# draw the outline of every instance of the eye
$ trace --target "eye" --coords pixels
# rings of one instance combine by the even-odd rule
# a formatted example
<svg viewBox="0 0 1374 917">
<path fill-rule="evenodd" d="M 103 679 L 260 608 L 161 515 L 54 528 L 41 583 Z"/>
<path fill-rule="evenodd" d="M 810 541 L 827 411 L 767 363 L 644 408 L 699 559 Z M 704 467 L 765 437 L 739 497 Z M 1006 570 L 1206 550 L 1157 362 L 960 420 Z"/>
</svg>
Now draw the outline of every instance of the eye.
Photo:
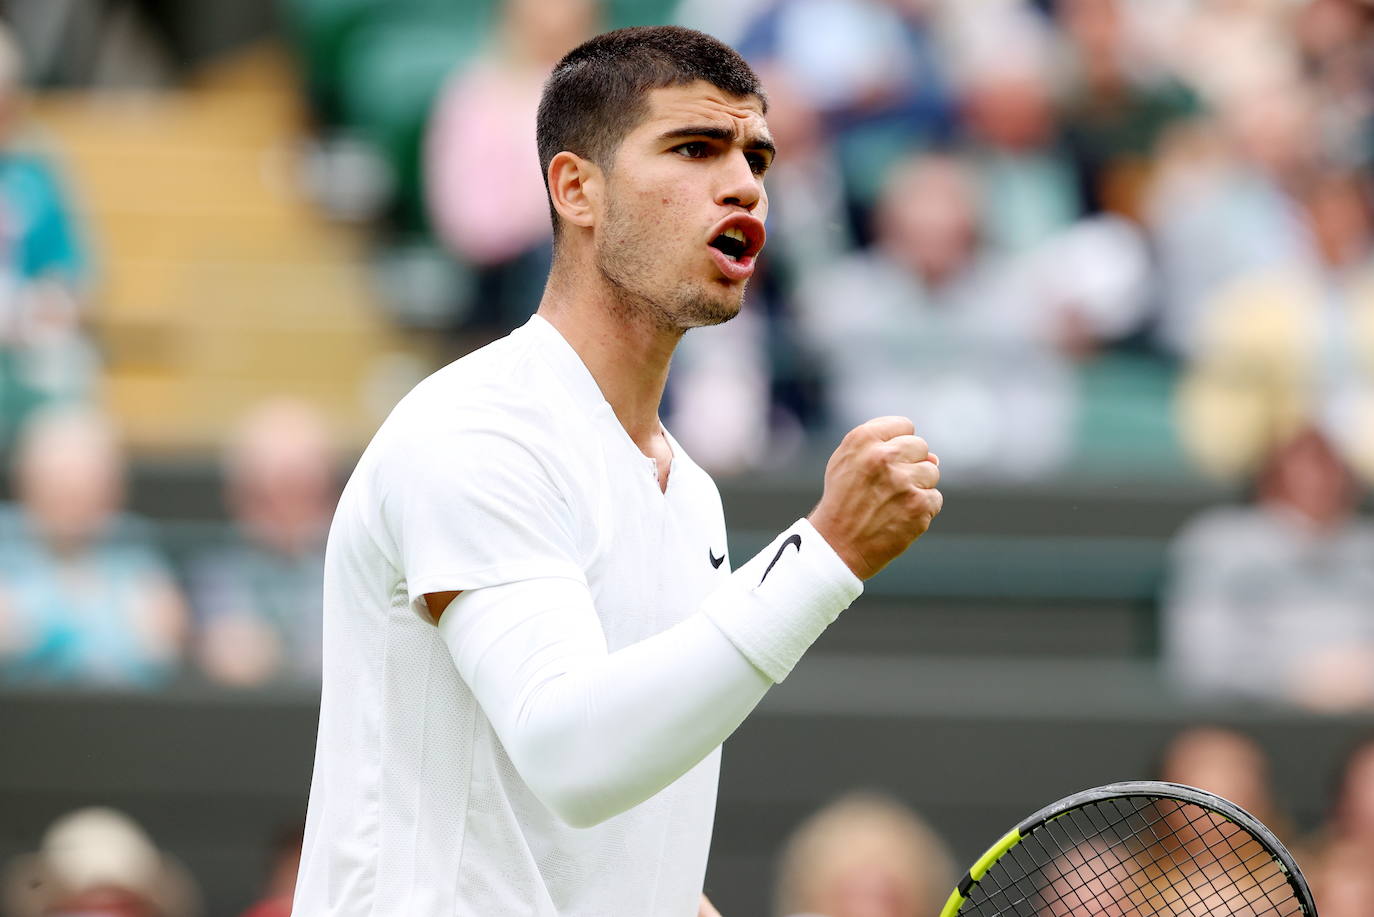
<svg viewBox="0 0 1374 917">
<path fill-rule="evenodd" d="M 768 157 L 758 153 L 746 154 L 746 159 L 750 166 L 754 174 L 761 176 L 766 173 L 770 165 Z"/>
<path fill-rule="evenodd" d="M 706 157 L 709 152 L 708 144 L 703 141 L 692 141 L 680 145 L 674 148 L 674 151 L 679 153 L 687 158 L 694 159 L 701 159 Z"/>
</svg>

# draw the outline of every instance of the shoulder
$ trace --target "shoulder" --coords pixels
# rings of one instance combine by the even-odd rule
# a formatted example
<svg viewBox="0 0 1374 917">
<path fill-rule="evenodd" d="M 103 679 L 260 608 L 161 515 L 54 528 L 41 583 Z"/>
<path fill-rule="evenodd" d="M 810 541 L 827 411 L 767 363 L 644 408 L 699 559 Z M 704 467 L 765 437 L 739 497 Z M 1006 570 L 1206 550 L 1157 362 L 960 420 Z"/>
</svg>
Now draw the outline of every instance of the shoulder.
<svg viewBox="0 0 1374 917">
<path fill-rule="evenodd" d="M 485 476 L 535 473 L 556 485 L 580 477 L 598 452 L 586 406 L 571 393 L 561 371 L 544 356 L 544 342 L 525 327 L 437 371 L 414 388 L 392 412 L 368 449 L 373 479 L 383 492 L 404 484 L 409 475 L 420 481 L 439 475 L 460 487 L 465 477 L 477 487 Z"/>
<path fill-rule="evenodd" d="M 405 450 L 484 433 L 505 433 L 538 447 L 552 436 L 550 428 L 562 415 L 567 396 L 530 337 L 517 331 L 448 365 L 426 378 L 400 401 L 379 432 L 376 440 L 384 447 Z"/>
</svg>

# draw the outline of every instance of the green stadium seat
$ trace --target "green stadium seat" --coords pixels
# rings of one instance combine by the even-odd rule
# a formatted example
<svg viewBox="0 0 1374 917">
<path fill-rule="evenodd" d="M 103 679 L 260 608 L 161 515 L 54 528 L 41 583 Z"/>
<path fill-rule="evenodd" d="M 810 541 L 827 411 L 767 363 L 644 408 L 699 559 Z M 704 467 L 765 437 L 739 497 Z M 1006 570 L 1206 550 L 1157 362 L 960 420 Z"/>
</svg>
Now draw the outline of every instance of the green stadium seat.
<svg viewBox="0 0 1374 917">
<path fill-rule="evenodd" d="M 1195 477 L 1178 441 L 1173 415 L 1174 369 L 1162 359 L 1141 354 L 1108 353 L 1080 367 L 1079 378 L 1081 402 L 1075 466 L 1086 472 L 1100 470 L 1123 476 L 1144 470 L 1156 476 L 1170 476 L 1171 468 L 1181 477 Z"/>
<path fill-rule="evenodd" d="M 376 147 L 393 169 L 395 196 L 392 216 L 399 228 L 411 231 L 426 229 L 427 223 L 423 198 L 421 151 L 425 127 L 435 96 L 450 73 L 477 50 L 487 32 L 487 23 L 470 16 L 428 16 L 407 10 L 373 17 L 351 37 L 344 51 L 347 63 L 341 76 L 342 110 L 345 122 Z"/>
<path fill-rule="evenodd" d="M 354 32 L 371 14 L 385 5 L 385 0 L 282 0 L 282 17 L 286 32 L 292 43 L 301 68 L 307 94 L 314 114 L 326 125 L 336 125 L 341 117 L 338 83 L 344 68 L 344 48 Z"/>
<path fill-rule="evenodd" d="M 659 25 L 672 23 L 672 16 L 676 3 L 672 0 L 604 0 L 606 23 L 613 28 L 646 25 Z"/>
</svg>

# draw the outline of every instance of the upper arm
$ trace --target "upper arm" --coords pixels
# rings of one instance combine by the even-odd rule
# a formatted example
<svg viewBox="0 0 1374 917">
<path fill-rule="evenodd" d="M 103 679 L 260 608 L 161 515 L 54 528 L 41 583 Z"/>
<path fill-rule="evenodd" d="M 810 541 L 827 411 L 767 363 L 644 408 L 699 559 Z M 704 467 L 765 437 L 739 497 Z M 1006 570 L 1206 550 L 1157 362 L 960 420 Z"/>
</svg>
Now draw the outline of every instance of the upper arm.
<svg viewBox="0 0 1374 917">
<path fill-rule="evenodd" d="M 396 449 L 383 464 L 382 519 L 390 534 L 413 611 L 424 619 L 436 622 L 458 592 L 542 577 L 584 579 L 577 517 L 563 487 L 558 458 L 538 431 L 495 429 L 491 425 L 432 435 L 427 442 Z"/>
</svg>

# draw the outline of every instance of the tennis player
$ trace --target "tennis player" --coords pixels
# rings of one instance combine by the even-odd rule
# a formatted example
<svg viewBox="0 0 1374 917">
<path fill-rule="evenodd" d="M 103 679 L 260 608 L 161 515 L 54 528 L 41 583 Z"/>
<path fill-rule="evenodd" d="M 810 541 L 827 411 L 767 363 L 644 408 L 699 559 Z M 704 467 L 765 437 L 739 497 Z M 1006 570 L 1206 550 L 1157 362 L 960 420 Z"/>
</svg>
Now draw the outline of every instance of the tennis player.
<svg viewBox="0 0 1374 917">
<path fill-rule="evenodd" d="M 736 53 L 704 34 L 666 26 L 607 33 L 569 52 L 548 80 L 538 115 L 538 144 L 555 222 L 555 259 L 538 313 L 514 333 L 438 371 L 403 398 L 366 450 L 340 500 L 329 539 L 325 579 L 324 684 L 309 816 L 294 912 L 299 917 L 503 917 L 680 917 L 715 913 L 701 895 L 716 796 L 720 745 L 873 575 L 924 531 L 941 507 L 936 460 L 905 418 L 875 419 L 848 434 L 828 462 L 821 503 L 733 573 L 718 490 L 663 428 L 657 412 L 674 347 L 687 329 L 726 321 L 737 313 L 764 239 L 764 177 L 774 156 L 759 80 Z"/>
</svg>

